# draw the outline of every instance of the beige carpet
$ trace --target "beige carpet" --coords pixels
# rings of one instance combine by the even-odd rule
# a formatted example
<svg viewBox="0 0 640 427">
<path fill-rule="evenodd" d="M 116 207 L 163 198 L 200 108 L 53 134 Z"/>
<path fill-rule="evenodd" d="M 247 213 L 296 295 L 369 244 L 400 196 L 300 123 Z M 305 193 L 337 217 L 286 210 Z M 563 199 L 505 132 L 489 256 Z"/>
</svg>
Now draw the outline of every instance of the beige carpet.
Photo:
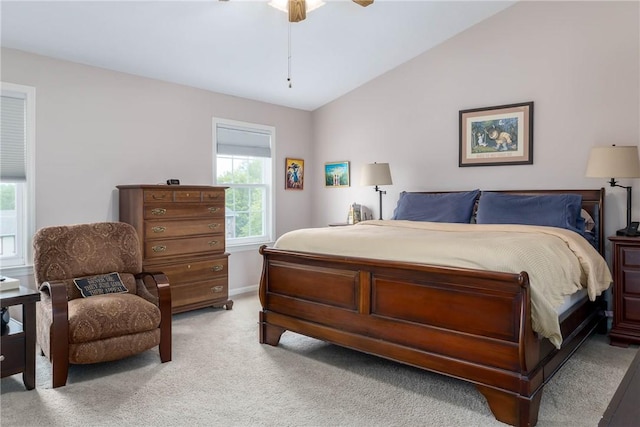
<svg viewBox="0 0 640 427">
<path fill-rule="evenodd" d="M 284 334 L 278 348 L 259 344 L 257 323 L 260 306 L 256 294 L 236 297 L 233 311 L 206 309 L 175 315 L 173 325 L 173 362 L 161 364 L 156 349 L 122 361 L 96 365 L 72 366 L 66 388 L 50 389 L 50 366 L 44 358 L 37 356 L 37 389 L 30 391 L 24 390 L 20 375 L 1 379 L 1 426 L 331 426 L 480 426 L 503 425 L 494 419 L 481 395 L 470 384 L 321 342 L 288 332 Z M 600 418 L 637 350 L 637 346 L 627 349 L 608 346 L 605 336 L 595 336 L 589 340 L 544 388 L 538 426 L 596 426 Z"/>
</svg>

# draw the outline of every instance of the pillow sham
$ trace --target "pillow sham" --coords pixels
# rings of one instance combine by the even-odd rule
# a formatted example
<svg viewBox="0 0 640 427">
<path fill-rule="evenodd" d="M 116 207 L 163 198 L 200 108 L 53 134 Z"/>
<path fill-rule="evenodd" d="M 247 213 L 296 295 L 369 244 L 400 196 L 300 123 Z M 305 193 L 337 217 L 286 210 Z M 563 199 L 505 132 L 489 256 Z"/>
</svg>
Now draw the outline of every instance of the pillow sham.
<svg viewBox="0 0 640 427">
<path fill-rule="evenodd" d="M 472 216 L 475 203 L 480 191 L 478 190 L 471 191 L 444 193 L 417 193 L 401 192 L 392 219 L 397 220 L 427 221 L 432 222 L 465 223 L 469 223 Z"/>
<path fill-rule="evenodd" d="M 476 219 L 478 224 L 519 224 L 549 226 L 568 229 L 583 234 L 585 222 L 581 215 L 582 196 L 575 194 L 522 195 L 488 192 L 482 192 L 478 205 Z"/>
</svg>

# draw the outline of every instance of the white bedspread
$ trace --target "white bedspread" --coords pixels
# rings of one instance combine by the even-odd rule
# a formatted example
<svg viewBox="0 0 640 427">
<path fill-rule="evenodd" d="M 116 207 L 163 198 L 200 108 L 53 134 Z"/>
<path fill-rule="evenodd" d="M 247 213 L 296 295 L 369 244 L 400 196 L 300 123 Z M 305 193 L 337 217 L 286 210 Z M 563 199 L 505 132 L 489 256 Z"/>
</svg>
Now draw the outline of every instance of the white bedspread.
<svg viewBox="0 0 640 427">
<path fill-rule="evenodd" d="M 281 249 L 346 256 L 424 263 L 432 265 L 478 269 L 514 273 L 527 272 L 530 279 L 533 329 L 559 348 L 562 342 L 558 315 L 555 309 L 563 303 L 564 297 L 584 288 L 588 290 L 589 298 L 593 300 L 611 285 L 612 277 L 605 260 L 584 238 L 573 231 L 552 227 L 520 225 L 468 224 L 373 220 L 362 222 L 350 227 L 333 227 L 296 230 L 285 234 L 276 241 L 274 247 Z"/>
</svg>

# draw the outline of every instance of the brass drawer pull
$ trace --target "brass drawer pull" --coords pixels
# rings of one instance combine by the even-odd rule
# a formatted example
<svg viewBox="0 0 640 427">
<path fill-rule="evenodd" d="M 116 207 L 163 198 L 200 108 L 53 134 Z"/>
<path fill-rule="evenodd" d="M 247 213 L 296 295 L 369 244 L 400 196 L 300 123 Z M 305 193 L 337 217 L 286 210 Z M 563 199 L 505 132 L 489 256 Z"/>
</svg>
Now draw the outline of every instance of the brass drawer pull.
<svg viewBox="0 0 640 427">
<path fill-rule="evenodd" d="M 151 210 L 152 215 L 163 215 L 166 213 L 166 209 L 164 208 L 155 208 Z"/>
<path fill-rule="evenodd" d="M 156 200 L 161 200 L 165 198 L 166 196 L 166 194 L 158 195 L 154 194 L 153 193 L 152 198 Z"/>
<path fill-rule="evenodd" d="M 218 199 L 220 196 L 220 194 L 209 194 L 206 196 L 210 199 Z"/>
<path fill-rule="evenodd" d="M 168 248 L 164 245 L 157 245 L 152 247 L 153 252 L 163 252 Z"/>
<path fill-rule="evenodd" d="M 154 226 L 152 229 L 153 232 L 156 233 L 161 233 L 165 231 L 166 229 L 166 227 L 162 226 Z"/>
<path fill-rule="evenodd" d="M 219 227 L 221 225 L 218 223 L 210 223 L 212 224 L 208 224 L 208 228 L 213 229 L 215 229 Z"/>
<path fill-rule="evenodd" d="M 223 265 L 216 265 L 211 268 L 212 271 L 217 272 L 221 271 L 225 268 L 224 267 Z"/>
<path fill-rule="evenodd" d="M 215 246 L 220 242 L 216 240 L 213 240 L 208 242 L 209 246 Z"/>
<path fill-rule="evenodd" d="M 218 207 L 210 207 L 208 208 L 209 212 L 210 213 L 214 213 L 220 210 L 220 208 Z"/>
<path fill-rule="evenodd" d="M 223 291 L 224 287 L 220 285 L 219 286 L 215 286 L 212 288 L 212 292 L 214 293 L 218 293 Z"/>
</svg>

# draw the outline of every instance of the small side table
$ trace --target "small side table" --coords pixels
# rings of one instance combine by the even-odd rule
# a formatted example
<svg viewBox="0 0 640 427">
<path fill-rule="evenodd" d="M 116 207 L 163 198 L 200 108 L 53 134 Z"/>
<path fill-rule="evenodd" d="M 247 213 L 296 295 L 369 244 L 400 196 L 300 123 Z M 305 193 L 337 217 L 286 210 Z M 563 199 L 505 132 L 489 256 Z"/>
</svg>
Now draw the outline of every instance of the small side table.
<svg viewBox="0 0 640 427">
<path fill-rule="evenodd" d="M 0 292 L 0 307 L 7 307 L 17 305 L 22 305 L 23 324 L 11 319 L 5 333 L 0 336 L 0 374 L 2 378 L 22 372 L 24 385 L 29 390 L 35 388 L 36 324 L 36 302 L 40 300 L 40 292 L 21 286 L 17 288 Z"/>
<path fill-rule="evenodd" d="M 636 237 L 613 236 L 608 238 L 612 243 L 613 275 L 614 282 L 613 289 L 613 324 L 609 334 L 611 345 L 626 347 L 630 344 L 640 344 L 640 238 Z"/>
</svg>

